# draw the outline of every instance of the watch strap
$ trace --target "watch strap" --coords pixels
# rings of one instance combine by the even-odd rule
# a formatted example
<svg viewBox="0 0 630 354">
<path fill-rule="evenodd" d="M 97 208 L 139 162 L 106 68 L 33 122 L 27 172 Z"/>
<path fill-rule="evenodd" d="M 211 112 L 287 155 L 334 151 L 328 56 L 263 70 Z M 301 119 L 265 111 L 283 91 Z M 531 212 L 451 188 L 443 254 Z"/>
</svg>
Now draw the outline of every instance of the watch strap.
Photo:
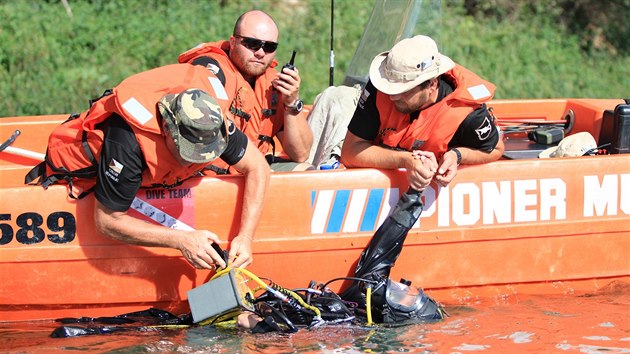
<svg viewBox="0 0 630 354">
<path fill-rule="evenodd" d="M 461 164 L 462 156 L 461 152 L 456 148 L 453 148 L 448 151 L 454 151 L 457 157 L 457 165 L 459 166 Z"/>
</svg>

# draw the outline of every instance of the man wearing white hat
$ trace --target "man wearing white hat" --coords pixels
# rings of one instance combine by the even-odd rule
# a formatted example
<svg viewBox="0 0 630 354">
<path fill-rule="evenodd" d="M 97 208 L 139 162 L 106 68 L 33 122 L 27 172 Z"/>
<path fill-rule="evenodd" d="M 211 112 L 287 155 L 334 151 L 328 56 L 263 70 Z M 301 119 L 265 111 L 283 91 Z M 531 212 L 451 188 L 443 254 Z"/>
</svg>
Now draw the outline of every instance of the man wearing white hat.
<svg viewBox="0 0 630 354">
<path fill-rule="evenodd" d="M 485 105 L 493 96 L 496 87 L 439 52 L 436 44 L 430 37 L 420 35 L 400 41 L 390 51 L 379 54 L 372 62 L 369 75 L 370 80 L 363 92 L 349 126 L 342 150 L 342 161 L 347 167 L 406 168 L 410 186 L 418 191 L 424 189 L 434 177 L 438 183 L 445 186 L 456 176 L 458 164 L 478 164 L 490 162 L 500 158 L 504 150 L 499 131 Z"/>
</svg>

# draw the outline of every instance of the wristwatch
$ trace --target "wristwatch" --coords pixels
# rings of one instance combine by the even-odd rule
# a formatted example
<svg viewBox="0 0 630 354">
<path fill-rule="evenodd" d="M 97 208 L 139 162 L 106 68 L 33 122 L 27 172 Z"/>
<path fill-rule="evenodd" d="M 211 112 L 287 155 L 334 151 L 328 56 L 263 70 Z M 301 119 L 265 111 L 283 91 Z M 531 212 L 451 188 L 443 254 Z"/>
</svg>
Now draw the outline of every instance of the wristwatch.
<svg viewBox="0 0 630 354">
<path fill-rule="evenodd" d="M 300 97 L 299 97 L 293 105 L 285 105 L 285 108 L 289 110 L 291 113 L 296 114 L 300 113 L 303 110 L 304 104 Z"/>
<path fill-rule="evenodd" d="M 459 166 L 461 164 L 462 156 L 461 152 L 456 148 L 453 148 L 448 151 L 454 151 L 457 157 L 457 165 Z"/>
</svg>

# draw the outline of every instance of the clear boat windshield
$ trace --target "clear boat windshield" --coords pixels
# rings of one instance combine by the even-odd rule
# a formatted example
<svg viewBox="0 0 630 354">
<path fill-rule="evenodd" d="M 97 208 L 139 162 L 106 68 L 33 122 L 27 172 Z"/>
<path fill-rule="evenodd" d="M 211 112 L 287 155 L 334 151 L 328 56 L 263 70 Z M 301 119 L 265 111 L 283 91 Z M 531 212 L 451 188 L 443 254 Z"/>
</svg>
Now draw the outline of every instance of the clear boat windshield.
<svg viewBox="0 0 630 354">
<path fill-rule="evenodd" d="M 439 45 L 441 25 L 441 0 L 376 0 L 373 10 L 347 71 L 343 85 L 352 86 L 357 83 L 363 86 L 367 83 L 370 63 L 377 54 L 389 50 L 396 43 L 402 39 L 411 37 L 418 34 L 430 35 Z"/>
</svg>

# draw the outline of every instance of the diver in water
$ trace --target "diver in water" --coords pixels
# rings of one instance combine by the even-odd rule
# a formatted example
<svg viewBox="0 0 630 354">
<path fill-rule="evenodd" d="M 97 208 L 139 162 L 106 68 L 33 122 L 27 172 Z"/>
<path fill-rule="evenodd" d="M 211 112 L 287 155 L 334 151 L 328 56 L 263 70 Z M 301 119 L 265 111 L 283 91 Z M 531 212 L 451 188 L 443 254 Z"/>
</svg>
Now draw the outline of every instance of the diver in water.
<svg viewBox="0 0 630 354">
<path fill-rule="evenodd" d="M 376 232 L 362 253 L 353 278 L 338 278 L 319 285 L 312 281 L 308 288 L 288 290 L 274 284 L 267 287 L 267 291 L 252 301 L 254 309 L 240 314 L 237 319 L 238 324 L 257 333 L 261 333 L 273 331 L 294 332 L 301 326 L 314 327 L 324 324 L 345 322 L 394 325 L 424 322 L 433 322 L 444 318 L 448 315 L 441 306 L 421 290 L 402 278 L 399 283 L 389 278 L 390 271 L 401 252 L 408 232 L 418 219 L 423 207 L 421 199 L 421 193 L 410 189 L 400 199 L 392 212 Z M 350 287 L 338 295 L 326 287 L 333 281 L 348 279 L 353 281 Z"/>
</svg>

